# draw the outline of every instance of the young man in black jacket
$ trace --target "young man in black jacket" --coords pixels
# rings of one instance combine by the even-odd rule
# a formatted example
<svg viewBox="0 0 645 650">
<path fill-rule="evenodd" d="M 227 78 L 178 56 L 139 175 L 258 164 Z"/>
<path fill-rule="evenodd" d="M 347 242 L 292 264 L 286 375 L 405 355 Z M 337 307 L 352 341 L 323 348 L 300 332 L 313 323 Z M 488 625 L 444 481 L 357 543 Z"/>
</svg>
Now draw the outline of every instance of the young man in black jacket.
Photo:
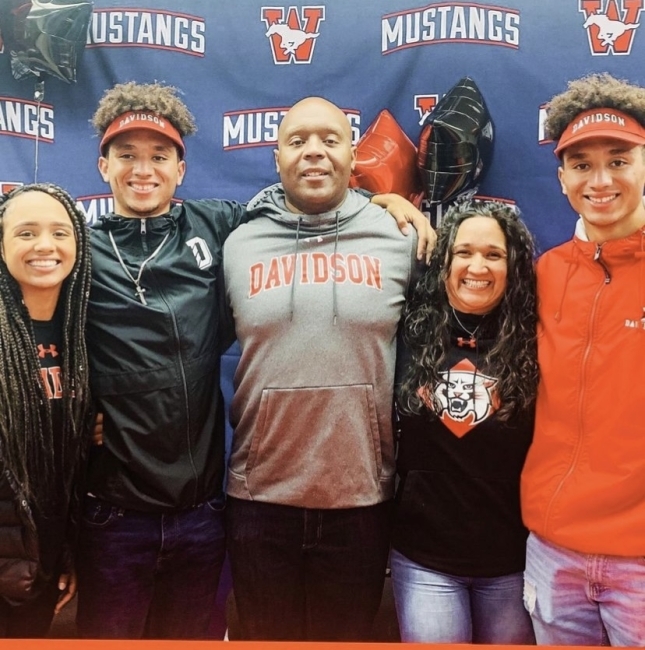
<svg viewBox="0 0 645 650">
<path fill-rule="evenodd" d="M 79 597 L 77 624 L 82 636 L 97 638 L 207 638 L 224 554 L 223 495 L 224 425 L 219 386 L 217 275 L 224 239 L 247 216 L 243 204 L 216 200 L 170 202 L 185 173 L 183 137 L 195 131 L 194 119 L 171 87 L 130 83 L 115 86 L 104 95 L 92 121 L 101 135 L 99 171 L 114 193 L 115 214 L 106 215 L 92 231 L 93 273 L 87 332 L 92 391 L 103 419 L 103 444 L 92 448 L 78 559 Z"/>
</svg>

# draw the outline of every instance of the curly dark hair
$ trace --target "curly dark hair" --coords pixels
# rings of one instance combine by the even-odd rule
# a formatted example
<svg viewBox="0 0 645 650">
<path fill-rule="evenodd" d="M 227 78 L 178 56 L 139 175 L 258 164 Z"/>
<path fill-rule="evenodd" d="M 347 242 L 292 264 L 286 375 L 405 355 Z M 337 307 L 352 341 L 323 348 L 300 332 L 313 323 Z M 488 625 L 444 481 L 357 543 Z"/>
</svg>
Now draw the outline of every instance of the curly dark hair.
<svg viewBox="0 0 645 650">
<path fill-rule="evenodd" d="M 405 413 L 420 413 L 424 404 L 418 392 L 420 387 L 433 386 L 441 382 L 440 373 L 449 353 L 451 332 L 451 309 L 446 288 L 453 257 L 452 249 L 460 225 L 469 218 L 480 216 L 495 219 L 505 235 L 507 250 L 507 285 L 499 305 L 496 309 L 498 328 L 496 341 L 483 360 L 490 372 L 500 379 L 497 388 L 501 406 L 496 415 L 503 421 L 522 409 L 530 407 L 535 399 L 538 377 L 536 342 L 537 313 L 536 308 L 536 286 L 534 266 L 535 250 L 533 237 L 520 218 L 517 208 L 500 202 L 467 200 L 456 204 L 450 208 L 441 224 L 437 241 L 428 268 L 417 284 L 405 308 L 403 319 L 403 338 L 409 352 L 409 357 L 398 393 L 398 406 Z"/>
<path fill-rule="evenodd" d="M 48 503 L 70 496 L 73 482 L 79 477 L 89 435 L 91 404 L 89 392 L 89 369 L 84 333 L 90 285 L 91 261 L 89 233 L 84 215 L 67 192 L 53 184 L 27 184 L 0 196 L 0 241 L 4 235 L 4 217 L 15 198 L 28 192 L 44 192 L 62 204 L 71 220 L 76 240 L 76 259 L 71 272 L 64 282 L 59 299 L 63 312 L 62 366 L 61 370 L 63 423 L 62 430 L 53 430 L 51 406 L 43 385 L 32 320 L 22 298 L 20 286 L 9 272 L 4 259 L 0 258 L 0 460 L 17 492 L 33 506 L 44 508 Z"/>
<path fill-rule="evenodd" d="M 140 84 L 133 81 L 114 85 L 104 93 L 91 120 L 92 124 L 99 134 L 103 135 L 112 122 L 122 114 L 131 111 L 150 111 L 168 120 L 178 131 L 182 137 L 193 134 L 198 130 L 193 116 L 185 104 L 178 96 L 179 90 L 175 87 L 156 83 Z"/>
<path fill-rule="evenodd" d="M 587 110 L 598 108 L 612 108 L 623 112 L 635 118 L 641 125 L 645 126 L 645 88 L 614 77 L 607 73 L 595 73 L 569 82 L 567 90 L 553 97 L 548 104 L 545 125 L 546 136 L 554 140 L 559 140 L 567 126 L 581 113 Z"/>
</svg>

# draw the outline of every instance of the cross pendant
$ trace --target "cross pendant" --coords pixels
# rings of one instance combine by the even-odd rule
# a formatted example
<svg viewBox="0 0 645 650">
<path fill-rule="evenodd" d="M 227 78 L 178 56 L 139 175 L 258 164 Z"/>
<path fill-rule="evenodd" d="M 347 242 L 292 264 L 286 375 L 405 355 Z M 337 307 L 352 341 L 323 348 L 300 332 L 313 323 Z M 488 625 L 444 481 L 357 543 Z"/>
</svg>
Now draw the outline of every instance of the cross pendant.
<svg viewBox="0 0 645 650">
<path fill-rule="evenodd" d="M 147 305 L 147 303 L 144 296 L 145 289 L 138 285 L 136 285 L 136 296 L 137 294 L 140 300 L 143 305 Z"/>
</svg>

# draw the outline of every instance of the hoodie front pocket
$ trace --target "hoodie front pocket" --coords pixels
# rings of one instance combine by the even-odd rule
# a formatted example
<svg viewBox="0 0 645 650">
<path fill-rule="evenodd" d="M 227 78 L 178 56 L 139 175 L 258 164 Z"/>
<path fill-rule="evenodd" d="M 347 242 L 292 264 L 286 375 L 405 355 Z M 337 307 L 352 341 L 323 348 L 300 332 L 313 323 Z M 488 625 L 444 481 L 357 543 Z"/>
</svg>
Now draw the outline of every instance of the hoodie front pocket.
<svg viewBox="0 0 645 650">
<path fill-rule="evenodd" d="M 247 483 L 251 497 L 266 501 L 313 508 L 338 508 L 376 503 L 382 464 L 380 438 L 373 388 L 369 383 L 357 385 L 277 389 L 268 388 L 263 390 L 254 434 L 246 463 Z"/>
</svg>

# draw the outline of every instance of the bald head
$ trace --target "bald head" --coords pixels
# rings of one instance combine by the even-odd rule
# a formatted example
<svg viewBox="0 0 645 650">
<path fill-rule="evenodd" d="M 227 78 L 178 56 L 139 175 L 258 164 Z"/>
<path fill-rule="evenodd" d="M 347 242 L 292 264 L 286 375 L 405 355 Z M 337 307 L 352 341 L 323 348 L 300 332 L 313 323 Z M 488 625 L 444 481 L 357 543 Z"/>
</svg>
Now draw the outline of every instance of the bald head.
<svg viewBox="0 0 645 650">
<path fill-rule="evenodd" d="M 334 104 L 320 97 L 308 97 L 298 102 L 287 112 L 280 125 L 278 135 L 278 148 L 275 152 L 276 167 L 285 190 L 287 205 L 292 212 L 307 214 L 318 214 L 335 209 L 342 203 L 346 195 L 350 177 L 355 161 L 355 149 L 351 142 L 351 129 L 346 115 Z"/>
<path fill-rule="evenodd" d="M 292 125 L 300 120 L 316 116 L 327 120 L 330 125 L 336 122 L 339 130 L 344 132 L 347 138 L 351 141 L 351 131 L 348 119 L 343 111 L 330 101 L 320 97 L 308 97 L 299 101 L 290 108 L 283 119 L 279 127 L 278 136 L 278 142 L 283 138 L 285 133 L 288 132 Z"/>
</svg>

